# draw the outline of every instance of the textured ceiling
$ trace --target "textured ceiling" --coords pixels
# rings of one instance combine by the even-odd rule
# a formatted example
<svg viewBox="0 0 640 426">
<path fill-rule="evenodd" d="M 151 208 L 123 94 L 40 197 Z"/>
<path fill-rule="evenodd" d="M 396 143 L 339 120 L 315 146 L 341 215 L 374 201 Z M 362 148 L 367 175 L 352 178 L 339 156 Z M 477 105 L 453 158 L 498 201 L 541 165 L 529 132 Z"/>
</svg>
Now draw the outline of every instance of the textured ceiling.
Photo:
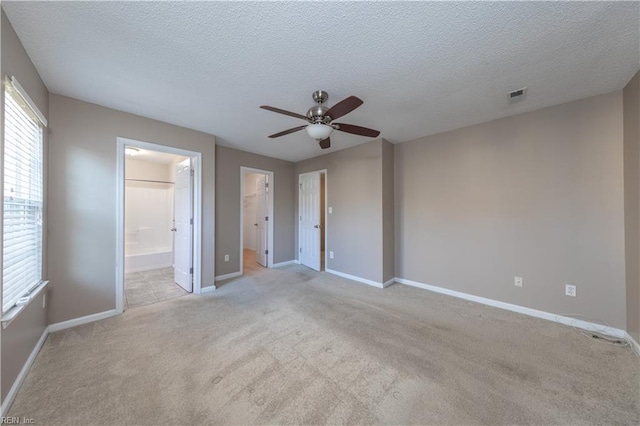
<svg viewBox="0 0 640 426">
<path fill-rule="evenodd" d="M 267 135 L 305 123 L 257 108 L 264 103 L 303 114 L 312 103 L 311 92 L 317 88 L 330 92 L 329 106 L 352 94 L 365 100 L 364 105 L 339 121 L 379 129 L 383 138 L 395 143 L 622 88 L 640 66 L 639 45 L 640 3 L 598 2 L 416 2 L 322 2 L 203 2 L 181 3 L 149 2 L 3 2 L 2 6 L 50 91 L 56 93 L 214 134 L 220 144 L 288 160 L 300 160 L 325 153 L 303 131 L 277 139 L 267 139 Z M 368 139 L 334 131 L 332 151 L 364 142 Z M 527 99 L 517 104 L 507 104 L 507 91 L 528 86 Z"/>
</svg>

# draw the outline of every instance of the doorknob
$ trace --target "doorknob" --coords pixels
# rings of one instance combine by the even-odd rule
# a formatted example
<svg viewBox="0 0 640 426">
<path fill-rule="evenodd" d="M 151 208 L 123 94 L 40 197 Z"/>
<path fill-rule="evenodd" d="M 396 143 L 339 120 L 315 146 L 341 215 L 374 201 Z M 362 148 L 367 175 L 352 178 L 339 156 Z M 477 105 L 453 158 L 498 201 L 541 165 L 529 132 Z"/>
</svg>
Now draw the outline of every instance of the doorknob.
<svg viewBox="0 0 640 426">
<path fill-rule="evenodd" d="M 174 227 L 172 228 L 171 229 L 172 232 L 176 232 L 177 230 L 178 229 Z"/>
<path fill-rule="evenodd" d="M 314 225 L 314 228 L 319 229 L 320 227 L 320 225 Z"/>
<path fill-rule="evenodd" d="M 256 227 L 259 225 L 256 223 L 254 223 L 254 226 Z"/>
</svg>

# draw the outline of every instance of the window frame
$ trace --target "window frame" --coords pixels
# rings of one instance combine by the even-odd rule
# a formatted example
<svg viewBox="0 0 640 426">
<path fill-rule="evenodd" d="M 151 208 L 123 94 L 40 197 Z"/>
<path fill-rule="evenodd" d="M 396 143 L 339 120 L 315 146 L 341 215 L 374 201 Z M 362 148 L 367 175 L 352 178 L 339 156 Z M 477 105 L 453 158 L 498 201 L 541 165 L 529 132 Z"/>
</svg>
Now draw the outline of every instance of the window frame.
<svg viewBox="0 0 640 426">
<path fill-rule="evenodd" d="M 0 288 L 2 303 L 1 307 L 3 328 L 7 326 L 44 288 L 48 282 L 44 278 L 45 263 L 46 195 L 46 167 L 45 134 L 48 123 L 46 119 L 15 77 L 4 76 L 2 91 L 2 130 L 3 144 L 0 156 L 2 163 L 2 172 L 0 177 L 3 191 L 2 215 L 2 240 L 1 244 L 2 250 L 3 275 Z M 40 217 L 35 221 L 38 234 L 35 238 L 36 244 L 39 244 L 39 259 L 35 260 L 39 263 L 40 271 L 35 273 L 37 280 L 28 283 L 20 292 L 19 303 L 12 300 L 12 304 L 5 309 L 6 304 L 4 300 L 5 292 L 4 273 L 5 261 L 4 257 L 5 229 L 5 194 L 4 189 L 7 160 L 5 156 L 6 150 L 7 121 L 8 115 L 7 107 L 9 101 L 8 96 L 14 101 L 23 114 L 31 120 L 31 124 L 38 127 L 37 144 L 30 154 L 39 156 L 36 160 L 37 173 L 39 180 L 38 185 L 28 184 L 29 189 L 37 188 L 39 196 L 31 197 L 31 192 L 25 200 L 25 205 L 36 205 L 36 214 Z M 31 171 L 35 169 L 29 165 Z M 17 160 L 16 165 L 21 164 Z M 36 141 L 36 137 L 31 140 Z"/>
</svg>

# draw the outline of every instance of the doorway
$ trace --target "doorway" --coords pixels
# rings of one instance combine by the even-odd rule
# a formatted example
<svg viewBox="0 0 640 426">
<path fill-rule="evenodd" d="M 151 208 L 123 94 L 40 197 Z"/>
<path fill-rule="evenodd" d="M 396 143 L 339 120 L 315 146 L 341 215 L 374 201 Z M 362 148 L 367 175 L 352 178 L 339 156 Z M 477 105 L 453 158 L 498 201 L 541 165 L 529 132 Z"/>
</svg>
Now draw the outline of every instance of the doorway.
<svg viewBox="0 0 640 426">
<path fill-rule="evenodd" d="M 274 183 L 273 172 L 269 171 L 245 167 L 241 167 L 241 183 L 240 187 L 241 193 L 241 210 L 240 263 L 240 269 L 242 273 L 256 272 L 263 268 L 273 267 L 273 199 Z"/>
<path fill-rule="evenodd" d="M 327 212 L 331 212 L 327 205 L 327 170 L 299 174 L 299 259 L 301 264 L 317 271 L 325 270 L 327 255 L 327 246 L 326 241 L 328 233 L 327 226 Z"/>
<path fill-rule="evenodd" d="M 193 206 L 191 166 L 191 158 L 166 153 L 125 146 L 125 260 L 124 305 L 125 309 L 147 305 L 179 297 L 192 292 L 192 231 L 191 222 Z"/>
<path fill-rule="evenodd" d="M 116 309 L 120 314 L 126 309 L 147 305 L 171 299 L 200 291 L 201 172 L 201 154 L 195 152 L 122 138 L 118 138 L 117 232 L 116 236 L 117 244 Z"/>
</svg>

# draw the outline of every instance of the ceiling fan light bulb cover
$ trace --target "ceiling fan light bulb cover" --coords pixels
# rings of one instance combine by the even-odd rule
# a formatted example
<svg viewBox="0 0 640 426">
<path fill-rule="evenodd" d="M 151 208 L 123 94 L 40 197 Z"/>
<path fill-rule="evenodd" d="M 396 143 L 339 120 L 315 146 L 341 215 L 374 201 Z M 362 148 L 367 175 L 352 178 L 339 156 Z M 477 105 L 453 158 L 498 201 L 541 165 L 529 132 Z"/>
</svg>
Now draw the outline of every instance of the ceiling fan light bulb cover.
<svg viewBox="0 0 640 426">
<path fill-rule="evenodd" d="M 333 129 L 332 127 L 327 125 L 321 124 L 311 124 L 306 127 L 307 132 L 312 139 L 319 140 L 323 140 L 329 137 Z"/>
</svg>

